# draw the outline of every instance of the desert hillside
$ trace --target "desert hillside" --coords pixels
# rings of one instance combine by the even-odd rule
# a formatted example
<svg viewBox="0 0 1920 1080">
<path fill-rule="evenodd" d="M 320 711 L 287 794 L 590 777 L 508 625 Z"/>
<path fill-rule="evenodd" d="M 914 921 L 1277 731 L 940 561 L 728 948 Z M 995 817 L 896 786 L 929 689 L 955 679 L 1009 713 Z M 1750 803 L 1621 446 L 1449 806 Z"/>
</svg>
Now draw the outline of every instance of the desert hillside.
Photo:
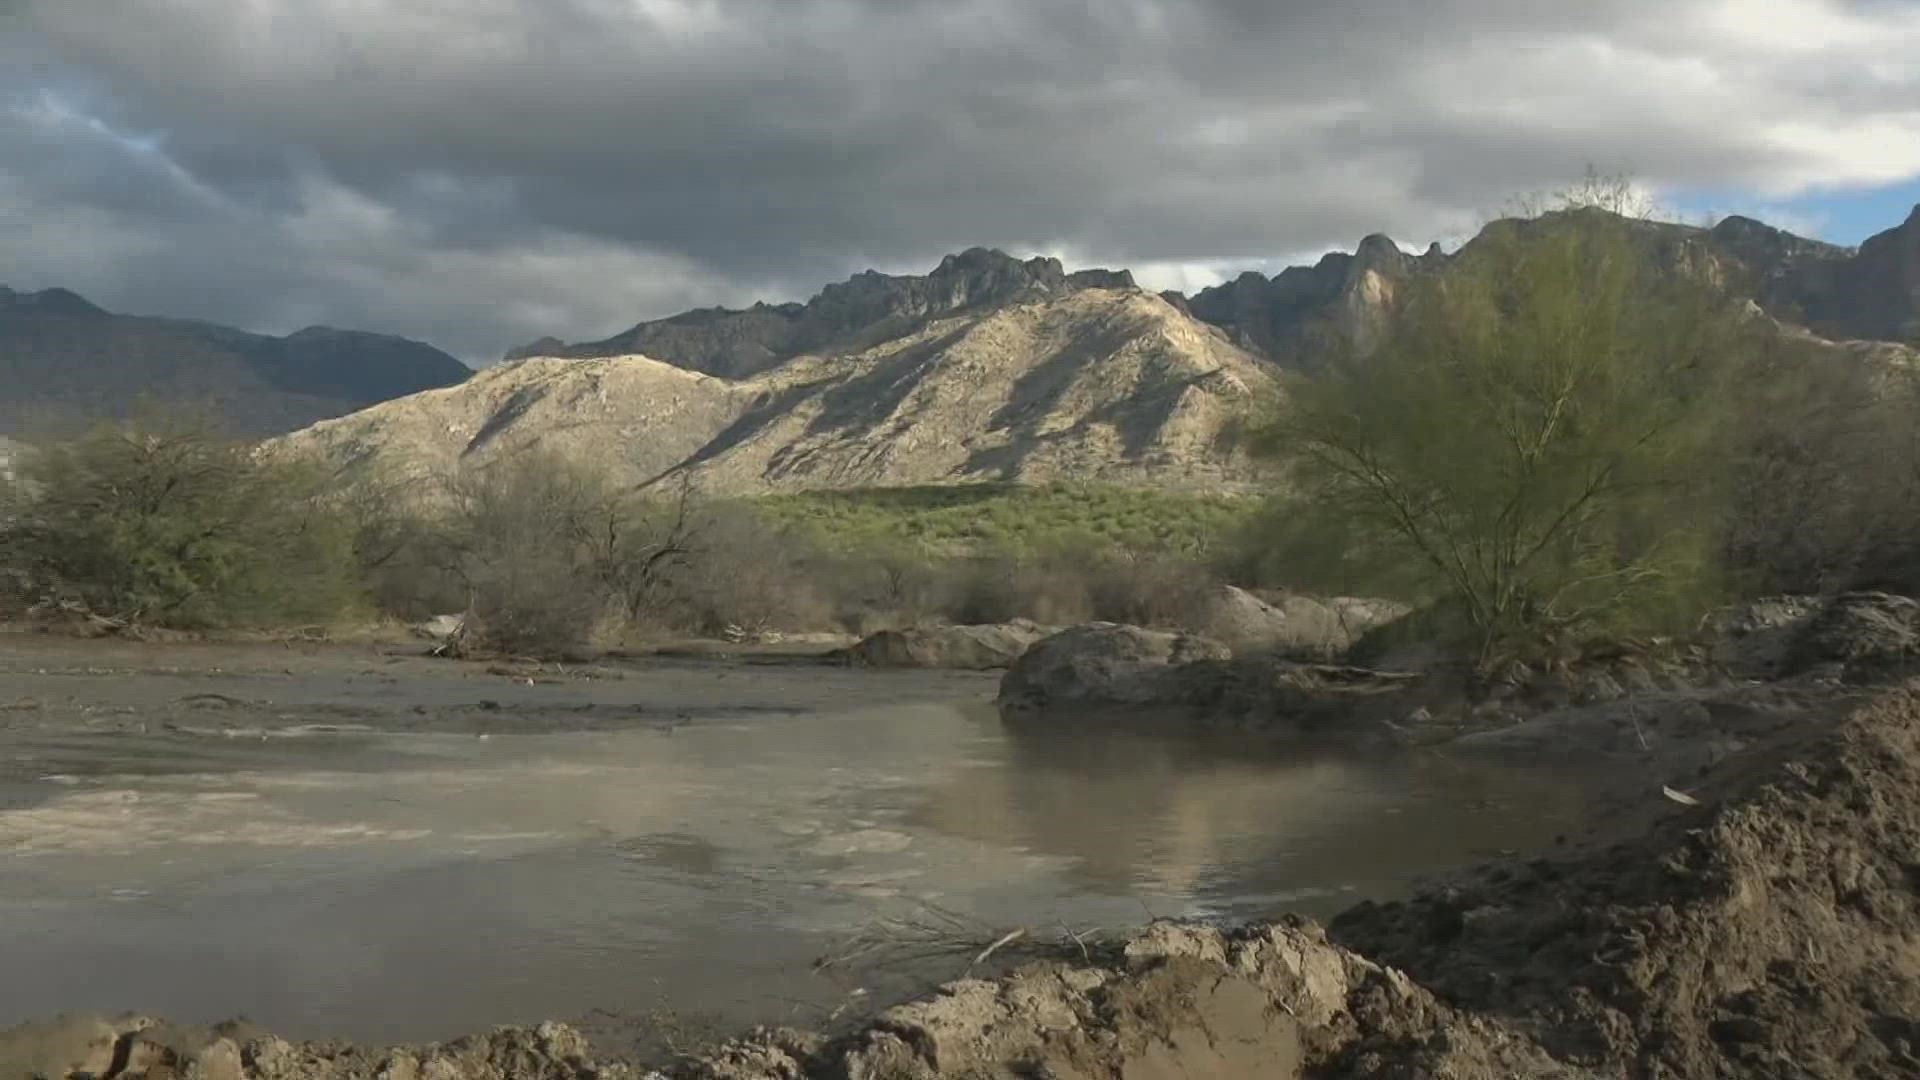
<svg viewBox="0 0 1920 1080">
<path fill-rule="evenodd" d="M 1225 442 L 1229 422 L 1253 394 L 1273 384 L 1265 365 L 1160 298 L 1131 288 L 1078 288 L 930 319 L 904 334 L 852 352 L 796 356 L 766 372 L 737 380 L 702 374 L 638 354 L 587 359 L 529 358 L 492 367 L 462 385 L 409 396 L 295 433 L 272 444 L 276 452 L 317 456 L 349 474 L 375 467 L 417 476 L 443 476 L 458 467 L 482 467 L 504 456 L 539 447 L 611 466 L 630 484 L 655 484 L 689 473 L 708 491 L 734 494 L 966 481 L 1089 481 L 1222 488 L 1249 481 L 1248 466 Z"/>
</svg>

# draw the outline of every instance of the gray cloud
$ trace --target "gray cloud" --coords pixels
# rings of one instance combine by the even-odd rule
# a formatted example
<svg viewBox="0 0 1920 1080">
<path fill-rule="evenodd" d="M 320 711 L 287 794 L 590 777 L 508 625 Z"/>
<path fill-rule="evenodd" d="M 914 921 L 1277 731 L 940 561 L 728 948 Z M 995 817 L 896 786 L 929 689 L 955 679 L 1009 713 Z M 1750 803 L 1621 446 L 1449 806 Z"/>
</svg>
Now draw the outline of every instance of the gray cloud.
<svg viewBox="0 0 1920 1080">
<path fill-rule="evenodd" d="M 1803 0 L 1593 0 L 1576 6 L 1499 0 L 471 0 L 459 4 L 126 0 L 110 5 L 34 1 L 0 47 L 0 282 L 72 286 L 115 308 L 189 314 L 273 330 L 318 321 L 417 335 L 478 360 L 544 332 L 584 338 L 691 305 L 794 296 L 859 268 L 917 269 L 972 243 L 1061 252 L 1078 261 L 1145 266 L 1179 280 L 1338 246 L 1380 229 L 1415 243 L 1461 231 L 1514 193 L 1562 182 L 1591 163 L 1633 169 L 1649 183 L 1784 195 L 1816 185 L 1881 182 L 1920 174 L 1920 14 L 1913 5 Z"/>
</svg>

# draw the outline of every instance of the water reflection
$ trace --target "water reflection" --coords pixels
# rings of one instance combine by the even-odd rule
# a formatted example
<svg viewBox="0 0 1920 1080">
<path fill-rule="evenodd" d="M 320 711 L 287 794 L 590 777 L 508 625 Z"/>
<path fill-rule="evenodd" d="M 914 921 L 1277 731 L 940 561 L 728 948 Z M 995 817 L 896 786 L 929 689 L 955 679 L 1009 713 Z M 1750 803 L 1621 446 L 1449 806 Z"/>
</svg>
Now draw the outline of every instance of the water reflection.
<svg viewBox="0 0 1920 1080">
<path fill-rule="evenodd" d="M 1506 849 L 1545 845 L 1569 826 L 1582 809 L 1578 786 L 1535 772 L 1460 762 L 1432 750 L 1389 756 L 1332 753 L 1232 736 L 1175 737 L 1059 728 L 1025 719 L 1005 723 L 993 718 L 1006 758 L 960 770 L 933 787 L 914 819 L 925 827 L 956 836 L 1065 857 L 1071 879 L 1084 888 L 1113 892 L 1141 890 L 1230 902 L 1240 899 L 1396 892 L 1412 878 Z"/>
</svg>

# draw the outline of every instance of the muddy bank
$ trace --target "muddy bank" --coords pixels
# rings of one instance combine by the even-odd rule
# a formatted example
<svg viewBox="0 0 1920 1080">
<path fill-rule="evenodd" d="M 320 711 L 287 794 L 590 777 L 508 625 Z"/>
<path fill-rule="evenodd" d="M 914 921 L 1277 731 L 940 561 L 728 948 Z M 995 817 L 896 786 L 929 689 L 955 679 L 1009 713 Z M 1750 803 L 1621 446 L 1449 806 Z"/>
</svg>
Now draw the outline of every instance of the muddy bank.
<svg viewBox="0 0 1920 1080">
<path fill-rule="evenodd" d="M 709 1080 L 796 1080 L 800 1078 L 1163 1078 L 1217 1076 L 1686 1077 L 1899 1077 L 1920 1075 L 1920 714 L 1920 685 L 1815 703 L 1761 732 L 1739 752 L 1681 775 L 1649 770 L 1628 812 L 1564 855 L 1484 865 L 1399 903 L 1362 905 L 1335 919 L 1329 932 L 1297 919 L 1225 929 L 1159 922 L 1108 946 L 1065 947 L 1004 977 L 961 981 L 838 1035 L 769 1031 L 670 1064 L 658 1075 Z M 601 1063 L 571 1029 L 509 1030 L 436 1048 L 378 1051 L 323 1044 L 296 1046 L 243 1031 L 203 1031 L 153 1048 L 129 1026 L 91 1030 L 90 1061 L 108 1060 L 107 1077 L 622 1077 L 646 1075 L 628 1063 Z"/>
<path fill-rule="evenodd" d="M 883 704 L 985 697 L 992 692 L 992 677 L 965 671 L 852 672 L 819 665 L 749 664 L 727 657 L 609 657 L 593 663 L 452 660 L 425 656 L 419 642 L 215 642 L 91 640 L 0 628 L 0 733 L 32 731 L 292 737 L 321 733 L 383 732 L 520 733 L 645 729 L 722 715 L 787 714 L 837 708 L 850 699 Z"/>
<path fill-rule="evenodd" d="M 1626 643 L 1551 665 L 1479 673 L 1462 663 L 1427 662 L 1371 667 L 1241 654 L 1210 638 L 1109 623 L 1084 624 L 1041 639 L 1018 658 L 1001 681 L 996 703 L 1009 718 L 1036 725 L 1073 725 L 1093 733 L 1114 728 L 1212 730 L 1252 737 L 1363 747 L 1442 745 L 1464 753 L 1504 753 L 1530 759 L 1576 756 L 1642 757 L 1668 764 L 1709 762 L 1739 749 L 1808 699 L 1829 700 L 1843 687 L 1871 686 L 1920 674 L 1920 600 L 1882 593 L 1858 592 L 1826 597 L 1778 597 L 1716 612 L 1689 639 Z"/>
</svg>

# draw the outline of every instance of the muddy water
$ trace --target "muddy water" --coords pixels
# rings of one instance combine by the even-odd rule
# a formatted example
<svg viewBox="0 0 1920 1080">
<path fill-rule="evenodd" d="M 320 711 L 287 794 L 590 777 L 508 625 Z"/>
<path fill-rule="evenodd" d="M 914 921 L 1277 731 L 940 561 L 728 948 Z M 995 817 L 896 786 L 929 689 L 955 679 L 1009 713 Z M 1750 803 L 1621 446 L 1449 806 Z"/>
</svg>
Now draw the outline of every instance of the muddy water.
<svg viewBox="0 0 1920 1080">
<path fill-rule="evenodd" d="M 898 993 L 869 974 L 815 974 L 808 965 L 884 915 L 915 919 L 936 908 L 991 926 L 1118 928 L 1157 915 L 1249 915 L 1283 908 L 1325 913 L 1498 850 L 1547 844 L 1579 814 L 1574 788 L 1551 777 L 1469 766 L 1431 753 L 1383 760 L 1115 736 L 1098 740 L 1003 724 L 988 705 L 990 679 L 734 670 L 731 710 L 717 694 L 704 714 L 686 707 L 686 687 L 637 676 L 592 688 L 442 683 L 387 674 L 379 692 L 334 680 L 359 711 L 313 720 L 328 683 L 289 672 L 276 686 L 231 679 L 216 688 L 235 701 L 271 692 L 298 704 L 151 719 L 199 685 L 137 689 L 161 675 L 39 675 L 15 715 L 52 698 L 99 700 L 67 722 L 48 704 L 42 723 L 13 723 L 0 745 L 0 967 L 0 1024 L 64 1009 L 138 1009 L 196 1022 L 242 1014 L 288 1035 L 413 1041 L 547 1017 L 671 1008 L 727 1023 L 814 1021 L 856 992 Z M 651 696 L 679 702 L 623 723 L 512 723 L 516 709 L 579 716 Z M 522 699 L 486 705 L 487 724 L 412 722 L 441 715 L 409 701 L 471 699 L 480 691 Z M 786 684 L 801 707 L 782 713 L 764 699 Z"/>
</svg>

